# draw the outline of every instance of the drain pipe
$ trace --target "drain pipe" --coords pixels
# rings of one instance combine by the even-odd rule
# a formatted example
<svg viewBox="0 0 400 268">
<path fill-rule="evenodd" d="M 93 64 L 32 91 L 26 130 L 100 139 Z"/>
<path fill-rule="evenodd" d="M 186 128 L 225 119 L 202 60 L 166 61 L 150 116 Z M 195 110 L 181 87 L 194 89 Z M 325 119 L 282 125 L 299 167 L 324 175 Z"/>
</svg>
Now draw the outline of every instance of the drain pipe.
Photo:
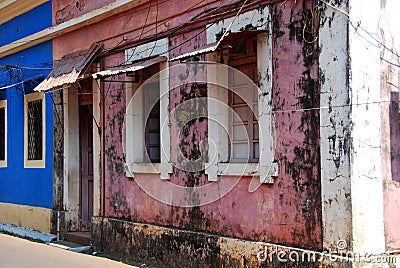
<svg viewBox="0 0 400 268">
<path fill-rule="evenodd" d="M 105 191 L 105 170 L 106 172 L 105 163 L 105 128 L 106 130 L 105 121 L 105 98 L 106 100 L 105 91 L 105 85 L 103 80 L 100 80 L 101 106 L 100 104 L 102 118 L 101 119 L 101 148 L 102 146 L 101 153 L 101 168 L 102 172 L 101 176 L 102 180 L 101 185 L 101 199 L 102 197 L 101 204 L 101 214 L 102 212 L 101 218 L 102 222 L 101 223 L 100 246 L 101 251 L 105 250 L 104 249 L 104 228 L 105 206 L 105 200 L 106 196 Z M 101 69 L 104 69 L 105 63 L 105 58 L 101 56 Z"/>
</svg>

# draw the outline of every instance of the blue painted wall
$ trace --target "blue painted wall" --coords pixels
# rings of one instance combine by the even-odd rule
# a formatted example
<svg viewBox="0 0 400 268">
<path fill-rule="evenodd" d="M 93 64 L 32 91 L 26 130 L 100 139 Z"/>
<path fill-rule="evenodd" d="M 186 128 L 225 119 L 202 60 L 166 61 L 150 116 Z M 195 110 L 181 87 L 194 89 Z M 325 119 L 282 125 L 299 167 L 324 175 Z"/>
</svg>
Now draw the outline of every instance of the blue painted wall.
<svg viewBox="0 0 400 268">
<path fill-rule="evenodd" d="M 27 80 L 27 83 L 23 83 L 7 89 L 0 92 L 0 99 L 7 99 L 8 141 L 7 164 L 7 168 L 0 168 L 0 202 L 41 207 L 48 208 L 52 208 L 52 195 L 53 123 L 53 103 L 50 94 L 46 94 L 46 151 L 45 168 L 37 169 L 28 169 L 24 168 L 24 94 L 30 92 L 30 80 L 40 77 L 46 78 L 51 70 L 52 64 L 52 42 L 49 41 L 8 56 L 0 59 L 0 87 L 22 82 Z M 47 3 L 43 5 L 2 25 L 0 29 L 1 37 L 3 30 L 11 32 L 16 27 L 23 29 L 24 34 L 31 32 L 30 27 L 38 28 L 51 26 L 51 3 Z M 22 69 L 16 68 L 4 68 L 7 65 L 24 67 Z M 35 25 L 36 21 L 40 21 L 40 27 Z M 15 38 L 15 34 L 13 38 L 9 37 L 8 42 Z"/>
<path fill-rule="evenodd" d="M 39 6 L 34 9 L 15 18 L 1 25 L 0 26 L 0 47 L 11 42 L 27 36 L 45 29 L 52 26 L 52 7 L 51 1 L 46 3 Z"/>
</svg>

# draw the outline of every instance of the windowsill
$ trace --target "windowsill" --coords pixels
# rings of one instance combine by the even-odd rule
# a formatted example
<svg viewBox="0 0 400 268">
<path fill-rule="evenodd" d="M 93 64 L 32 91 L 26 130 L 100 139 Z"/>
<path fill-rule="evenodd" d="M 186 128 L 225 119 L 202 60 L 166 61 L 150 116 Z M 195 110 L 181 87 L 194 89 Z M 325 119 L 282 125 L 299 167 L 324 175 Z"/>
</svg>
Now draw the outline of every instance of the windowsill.
<svg viewBox="0 0 400 268">
<path fill-rule="evenodd" d="M 45 168 L 45 161 L 43 160 L 26 160 L 24 166 L 24 168 Z"/>
<path fill-rule="evenodd" d="M 7 168 L 7 161 L 5 160 L 1 160 L 0 163 L 0 168 Z"/>
<path fill-rule="evenodd" d="M 218 163 L 214 166 L 217 168 L 217 176 L 259 176 L 259 163 Z M 209 174 L 208 171 L 210 169 L 206 169 L 206 174 Z M 206 165 L 207 167 L 211 164 L 207 163 Z"/>
<path fill-rule="evenodd" d="M 278 176 L 279 172 L 279 167 L 278 162 L 273 162 L 267 167 L 263 165 L 260 173 L 260 163 L 218 163 L 214 164 L 207 163 L 205 172 L 208 176 L 208 181 L 212 181 L 217 182 L 221 176 L 229 176 L 252 177 L 260 177 L 260 182 L 269 184 L 274 183 L 274 178 Z"/>
<path fill-rule="evenodd" d="M 279 171 L 277 162 L 273 162 L 267 172 L 263 168 L 265 175 L 261 177 L 260 171 L 260 167 L 259 163 L 218 163 L 214 165 L 207 163 L 205 172 L 208 176 L 208 181 L 218 181 L 220 176 L 260 177 L 262 183 L 273 183 L 273 178 L 278 176 Z M 133 178 L 135 177 L 135 174 L 153 174 L 160 175 L 160 179 L 168 180 L 169 176 L 172 172 L 172 165 L 169 163 L 131 163 L 129 164 L 125 164 L 125 169 L 126 177 Z"/>
<path fill-rule="evenodd" d="M 130 164 L 125 164 L 125 169 L 126 177 L 134 178 L 135 174 L 155 174 L 160 175 L 161 180 L 162 179 L 169 179 L 169 174 L 173 173 L 172 172 L 172 166 L 168 163 L 128 163 Z"/>
<path fill-rule="evenodd" d="M 160 174 L 160 163 L 132 163 L 124 165 L 126 168 L 125 169 L 127 177 L 133 177 L 134 172 L 135 173 L 152 174 Z"/>
</svg>

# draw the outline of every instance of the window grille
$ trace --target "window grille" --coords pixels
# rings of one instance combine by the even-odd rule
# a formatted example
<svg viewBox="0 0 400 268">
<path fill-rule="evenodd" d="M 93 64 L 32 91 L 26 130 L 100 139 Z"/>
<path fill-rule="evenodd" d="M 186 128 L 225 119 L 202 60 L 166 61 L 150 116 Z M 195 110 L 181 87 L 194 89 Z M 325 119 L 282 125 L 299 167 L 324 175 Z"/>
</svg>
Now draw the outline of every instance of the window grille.
<svg viewBox="0 0 400 268">
<path fill-rule="evenodd" d="M 43 148 L 43 136 L 42 129 L 43 131 L 42 124 L 43 124 L 42 119 L 42 100 L 36 100 L 34 101 L 28 102 L 28 109 L 27 113 L 28 117 L 28 160 L 42 160 Z"/>
<path fill-rule="evenodd" d="M 152 163 L 157 163 L 161 161 L 161 157 L 160 132 L 160 101 L 158 101 L 152 109 L 148 117 L 145 130 L 146 132 L 146 147 L 148 155 L 149 158 Z"/>
<path fill-rule="evenodd" d="M 5 112 L 5 108 L 3 107 L 1 108 L 0 109 L 0 160 L 5 160 L 5 155 L 6 141 L 5 134 L 6 129 L 5 121 L 6 123 Z"/>
</svg>

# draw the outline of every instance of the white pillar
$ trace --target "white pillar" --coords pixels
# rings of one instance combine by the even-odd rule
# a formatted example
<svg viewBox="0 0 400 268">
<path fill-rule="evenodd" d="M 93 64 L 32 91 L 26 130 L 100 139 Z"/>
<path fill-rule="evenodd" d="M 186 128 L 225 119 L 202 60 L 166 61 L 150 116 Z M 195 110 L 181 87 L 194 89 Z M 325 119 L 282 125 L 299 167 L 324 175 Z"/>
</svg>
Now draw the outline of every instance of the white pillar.
<svg viewBox="0 0 400 268">
<path fill-rule="evenodd" d="M 72 222 L 71 230 L 76 230 L 79 226 L 79 199 L 80 201 L 79 190 L 80 189 L 79 180 L 79 119 L 78 92 L 76 88 L 64 86 L 64 91 L 64 204 L 67 211 L 66 214 L 66 222 Z"/>
<path fill-rule="evenodd" d="M 100 104 L 101 97 L 99 84 L 94 78 L 93 81 L 93 140 L 93 216 L 100 216 L 101 202 L 101 127 L 102 129 L 100 118 L 101 111 Z M 99 130 L 98 125 L 100 128 Z"/>
<path fill-rule="evenodd" d="M 323 6 L 319 36 L 320 55 L 319 64 L 321 90 L 320 99 L 320 106 L 323 107 L 320 112 L 321 179 L 322 209 L 323 241 L 323 248 L 334 250 L 339 240 L 345 240 L 350 246 L 352 238 L 352 208 L 351 199 L 350 166 L 351 126 L 350 113 L 352 108 L 348 106 L 350 102 L 348 83 L 349 60 L 348 41 L 348 17 L 329 6 Z M 347 12 L 347 3 L 342 3 L 339 8 Z"/>
</svg>

